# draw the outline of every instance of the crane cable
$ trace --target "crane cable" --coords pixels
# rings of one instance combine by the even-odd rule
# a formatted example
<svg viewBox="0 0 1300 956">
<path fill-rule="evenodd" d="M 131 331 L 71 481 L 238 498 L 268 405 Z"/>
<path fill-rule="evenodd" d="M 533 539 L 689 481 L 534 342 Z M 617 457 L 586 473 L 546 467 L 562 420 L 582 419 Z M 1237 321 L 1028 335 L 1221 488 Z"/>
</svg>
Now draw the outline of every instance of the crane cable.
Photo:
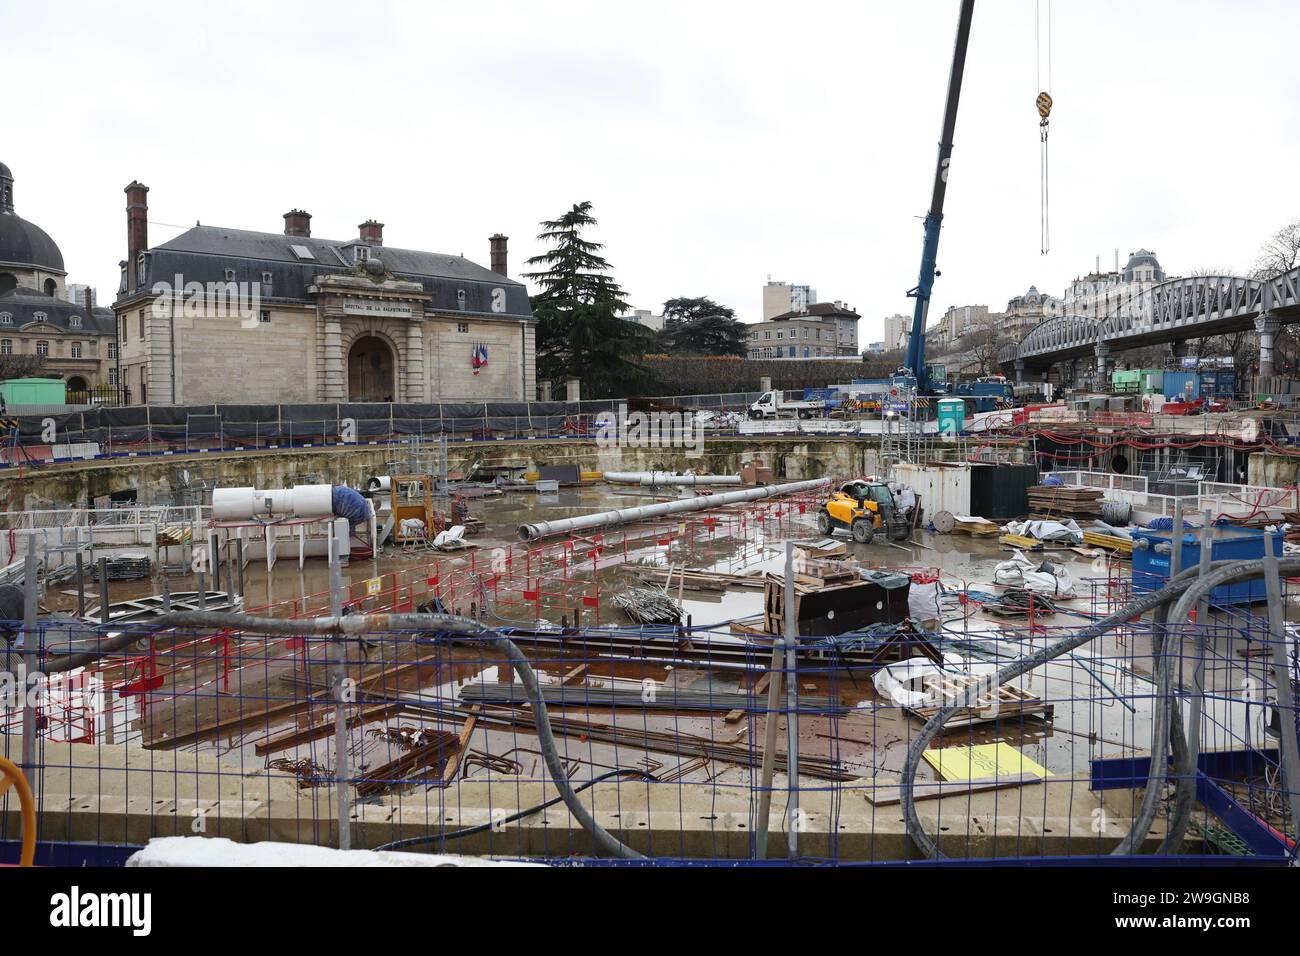
<svg viewBox="0 0 1300 956">
<path fill-rule="evenodd" d="M 1050 249 L 1049 159 L 1048 147 L 1049 118 L 1053 101 L 1042 81 L 1042 68 L 1043 32 L 1041 22 L 1042 0 L 1036 0 L 1036 84 L 1040 91 L 1035 99 L 1040 122 L 1040 255 L 1046 255 Z M 1047 70 L 1047 86 L 1051 86 L 1051 0 L 1047 0 L 1046 48 Z"/>
</svg>

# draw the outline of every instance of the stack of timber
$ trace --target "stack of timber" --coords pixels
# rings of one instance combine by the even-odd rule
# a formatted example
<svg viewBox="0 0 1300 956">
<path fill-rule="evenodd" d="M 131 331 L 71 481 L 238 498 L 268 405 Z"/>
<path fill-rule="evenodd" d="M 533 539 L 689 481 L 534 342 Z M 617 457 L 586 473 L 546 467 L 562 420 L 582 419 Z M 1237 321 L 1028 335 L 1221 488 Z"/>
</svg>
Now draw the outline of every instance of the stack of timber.
<svg viewBox="0 0 1300 956">
<path fill-rule="evenodd" d="M 680 587 L 689 590 L 723 591 L 733 587 L 742 588 L 763 588 L 764 579 L 761 573 L 737 574 L 713 571 L 701 568 L 654 568 L 638 568 L 633 571 L 642 581 L 660 585 L 669 589 Z"/>
<path fill-rule="evenodd" d="M 1088 519 L 1100 517 L 1103 493 L 1098 489 L 1064 486 L 1040 486 L 1028 488 L 1028 502 L 1031 516 L 1038 518 L 1053 518 L 1068 517 Z"/>
<path fill-rule="evenodd" d="M 1132 538 L 1095 531 L 1084 531 L 1084 544 L 1101 548 L 1118 553 L 1120 556 L 1132 558 L 1133 544 Z"/>
<path fill-rule="evenodd" d="M 823 587 L 834 584 L 842 584 L 859 580 L 857 561 L 848 560 L 820 559 L 814 558 L 801 561 L 795 563 L 795 580 L 799 584 Z"/>
<path fill-rule="evenodd" d="M 1054 705 L 1045 703 L 1041 697 L 1005 683 L 995 689 L 983 688 L 975 699 L 975 706 L 961 708 L 944 725 L 945 729 L 995 721 L 1017 721 L 1026 716 L 1035 716 L 1047 721 L 1053 715 Z M 983 679 L 975 676 L 946 674 L 939 677 L 929 678 L 924 681 L 927 699 L 939 703 L 907 708 L 909 713 L 924 721 L 929 721 L 943 707 L 964 699 L 972 688 L 982 684 Z"/>
</svg>

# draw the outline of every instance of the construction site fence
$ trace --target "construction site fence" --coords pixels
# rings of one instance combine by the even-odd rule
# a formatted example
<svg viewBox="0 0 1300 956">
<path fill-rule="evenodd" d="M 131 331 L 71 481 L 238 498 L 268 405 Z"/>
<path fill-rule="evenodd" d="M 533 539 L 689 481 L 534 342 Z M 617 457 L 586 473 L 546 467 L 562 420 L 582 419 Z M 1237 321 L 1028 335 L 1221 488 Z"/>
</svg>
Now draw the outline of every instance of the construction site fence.
<svg viewBox="0 0 1300 956">
<path fill-rule="evenodd" d="M 1066 486 L 1102 489 L 1107 500 L 1129 502 L 1141 518 L 1164 516 L 1172 517 L 1179 506 L 1189 522 L 1199 520 L 1207 510 L 1215 521 L 1221 518 L 1248 520 L 1261 517 L 1280 519 L 1283 515 L 1300 511 L 1300 487 L 1281 488 L 1208 481 L 1196 481 L 1194 494 L 1178 496 L 1148 492 L 1148 477 L 1143 475 L 1124 475 L 1093 471 L 1059 470 L 1050 473 Z"/>
<path fill-rule="evenodd" d="M 377 627 L 344 639 L 318 636 L 268 637 L 231 629 L 124 626 L 140 636 L 128 649 L 88 668 L 57 673 L 58 658 L 88 643 L 83 626 L 11 623 L 20 640 L 0 646 L 9 699 L 0 710 L 2 752 L 25 767 L 39 803 L 40 841 L 117 853 L 164 835 L 206 836 L 566 861 L 594 856 L 595 844 L 560 803 L 522 686 L 502 658 L 475 636 Z M 916 681 L 922 699 L 898 703 L 873 687 L 872 643 L 806 635 L 774 657 L 772 635 L 738 636 L 717 622 L 689 629 L 588 626 L 560 630 L 510 624 L 488 617 L 520 646 L 540 679 L 566 780 L 602 827 L 656 863 L 702 860 L 885 863 L 919 859 L 899 802 L 903 758 L 932 710 L 969 686 L 951 674 Z M 1154 714 L 1166 702 L 1151 679 L 1155 633 L 1149 621 L 1135 621 L 982 696 L 933 741 L 917 775 L 916 806 L 921 825 L 950 859 L 1097 860 L 1109 854 L 1130 827 L 1148 779 Z M 1175 807 L 1173 784 L 1188 778 L 1198 796 L 1181 850 L 1187 864 L 1289 863 L 1295 860 L 1297 785 L 1286 755 L 1296 744 L 1295 685 L 1300 674 L 1294 632 L 1272 630 L 1263 606 L 1214 607 L 1212 616 L 1162 633 L 1177 705 L 1198 728 L 1201 756 L 1194 778 L 1172 772 L 1149 833 L 1127 860 L 1140 863 L 1158 848 Z M 945 625 L 927 636 L 932 649 L 996 668 L 1073 632 L 1087 619 L 1060 612 L 995 630 L 973 626 L 968 609 L 986 596 L 969 588 L 943 595 Z M 11 862 L 20 824 L 13 792 L 0 799 L 0 862 Z M 1130 585 L 1112 578 L 1093 582 L 1103 604 L 1130 596 Z M 14 686 L 41 692 L 12 700 Z"/>
</svg>

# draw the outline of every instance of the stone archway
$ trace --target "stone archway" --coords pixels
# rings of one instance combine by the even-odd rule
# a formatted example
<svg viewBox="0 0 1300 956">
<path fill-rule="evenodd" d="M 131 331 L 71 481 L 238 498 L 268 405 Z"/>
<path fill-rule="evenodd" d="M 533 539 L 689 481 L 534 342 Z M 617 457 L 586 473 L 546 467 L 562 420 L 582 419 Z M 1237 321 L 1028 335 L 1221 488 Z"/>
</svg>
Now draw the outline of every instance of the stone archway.
<svg viewBox="0 0 1300 956">
<path fill-rule="evenodd" d="M 374 335 L 362 335 L 353 342 L 348 353 L 348 402 L 392 402 L 396 400 L 396 365 L 392 347 L 383 339 Z"/>
<path fill-rule="evenodd" d="M 89 391 L 89 386 L 87 381 L 83 376 L 75 375 L 67 379 L 66 384 L 66 391 L 69 393 L 83 393 Z"/>
</svg>

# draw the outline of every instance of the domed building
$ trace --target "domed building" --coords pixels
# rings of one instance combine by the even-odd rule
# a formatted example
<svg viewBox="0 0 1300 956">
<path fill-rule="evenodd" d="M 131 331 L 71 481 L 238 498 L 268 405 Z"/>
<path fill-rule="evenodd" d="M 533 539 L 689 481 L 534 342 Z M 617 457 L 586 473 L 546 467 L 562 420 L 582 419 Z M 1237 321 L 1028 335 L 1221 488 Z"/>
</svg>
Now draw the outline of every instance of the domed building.
<svg viewBox="0 0 1300 956">
<path fill-rule="evenodd" d="M 93 294 L 88 289 L 82 302 L 68 302 L 63 255 L 54 241 L 42 228 L 16 215 L 13 174 L 5 164 L 0 162 L 0 378 L 36 376 L 65 379 L 70 401 L 89 402 L 92 387 L 111 383 L 110 364 L 115 359 L 116 323 L 111 309 L 93 307 Z"/>
<path fill-rule="evenodd" d="M 1011 298 L 1007 303 L 1005 331 L 1012 339 L 1017 341 L 1046 319 L 1062 314 L 1063 304 L 1061 300 L 1049 294 L 1039 292 L 1035 286 L 1031 285 L 1025 294 Z"/>
</svg>

